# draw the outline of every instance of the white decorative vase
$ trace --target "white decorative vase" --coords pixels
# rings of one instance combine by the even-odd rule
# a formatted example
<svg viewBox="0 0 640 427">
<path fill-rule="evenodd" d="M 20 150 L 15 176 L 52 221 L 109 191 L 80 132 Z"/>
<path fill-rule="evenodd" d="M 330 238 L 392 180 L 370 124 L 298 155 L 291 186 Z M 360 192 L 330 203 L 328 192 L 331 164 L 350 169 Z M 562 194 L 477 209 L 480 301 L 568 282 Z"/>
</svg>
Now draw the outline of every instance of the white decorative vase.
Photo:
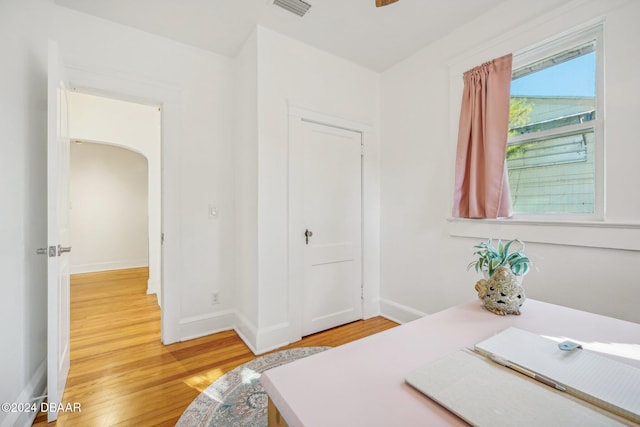
<svg viewBox="0 0 640 427">
<path fill-rule="evenodd" d="M 486 309 L 496 314 L 501 315 L 511 314 L 520 315 L 520 309 L 526 298 L 524 290 L 521 285 L 522 276 L 516 276 L 511 272 L 509 268 L 502 267 L 498 267 L 489 279 L 481 279 L 476 283 L 475 288 Z"/>
</svg>

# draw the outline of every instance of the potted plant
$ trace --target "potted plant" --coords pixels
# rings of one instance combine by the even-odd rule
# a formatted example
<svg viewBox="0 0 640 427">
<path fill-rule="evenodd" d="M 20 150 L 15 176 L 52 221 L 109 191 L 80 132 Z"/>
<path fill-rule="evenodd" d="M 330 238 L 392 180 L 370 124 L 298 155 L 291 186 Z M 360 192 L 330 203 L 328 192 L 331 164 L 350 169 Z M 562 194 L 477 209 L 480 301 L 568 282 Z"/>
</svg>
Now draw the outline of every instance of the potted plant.
<svg viewBox="0 0 640 427">
<path fill-rule="evenodd" d="M 476 251 L 472 254 L 478 258 L 469 264 L 468 269 L 474 267 L 476 271 L 486 273 L 487 277 L 491 277 L 499 267 L 508 267 L 515 276 L 523 276 L 527 274 L 530 268 L 531 260 L 524 254 L 524 243 L 518 239 L 511 240 L 504 244 L 499 240 L 496 248 L 494 246 L 491 238 L 485 242 L 475 245 Z"/>
<path fill-rule="evenodd" d="M 477 272 L 482 272 L 486 275 L 486 279 L 481 279 L 476 283 L 475 288 L 486 309 L 498 315 L 514 314 L 519 315 L 520 309 L 526 298 L 524 290 L 520 282 L 522 277 L 529 272 L 531 262 L 524 252 L 524 243 L 517 239 L 508 242 L 504 244 L 499 240 L 496 248 L 491 239 L 486 241 L 474 246 L 475 250 L 474 255 L 478 258 L 469 264 L 468 269 L 473 266 Z"/>
</svg>

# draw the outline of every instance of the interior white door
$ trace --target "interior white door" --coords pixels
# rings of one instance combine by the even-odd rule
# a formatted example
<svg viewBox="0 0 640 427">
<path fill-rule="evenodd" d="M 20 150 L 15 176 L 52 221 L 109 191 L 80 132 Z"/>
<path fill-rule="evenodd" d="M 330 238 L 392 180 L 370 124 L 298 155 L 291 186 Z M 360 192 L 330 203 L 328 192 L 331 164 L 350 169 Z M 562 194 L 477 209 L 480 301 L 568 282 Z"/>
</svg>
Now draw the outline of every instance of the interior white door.
<svg viewBox="0 0 640 427">
<path fill-rule="evenodd" d="M 48 219 L 48 310 L 47 323 L 48 331 L 47 390 L 49 403 L 61 404 L 70 364 L 70 346 L 69 342 L 70 322 L 69 255 L 70 248 L 69 243 L 69 149 L 68 126 L 68 108 L 66 94 L 67 87 L 64 70 L 57 43 L 50 41 L 48 48 L 48 121 L 47 154 L 48 201 L 47 205 Z M 48 422 L 57 420 L 57 411 L 48 411 Z"/>
<path fill-rule="evenodd" d="M 362 318 L 362 238 L 361 223 L 362 219 L 361 174 L 362 138 L 360 133 L 315 123 L 303 121 L 301 137 L 303 166 L 302 171 L 302 223 L 305 228 L 299 235 L 304 247 L 302 323 L 302 334 L 307 335 Z"/>
</svg>

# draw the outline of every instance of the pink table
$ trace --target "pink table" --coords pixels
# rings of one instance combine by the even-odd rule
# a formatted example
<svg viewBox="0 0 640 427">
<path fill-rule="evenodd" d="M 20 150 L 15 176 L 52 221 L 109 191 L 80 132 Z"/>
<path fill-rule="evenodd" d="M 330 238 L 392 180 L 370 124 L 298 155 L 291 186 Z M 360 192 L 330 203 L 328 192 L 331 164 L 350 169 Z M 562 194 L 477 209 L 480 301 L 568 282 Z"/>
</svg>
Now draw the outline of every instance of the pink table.
<svg viewBox="0 0 640 427">
<path fill-rule="evenodd" d="M 466 425 L 463 421 L 404 382 L 404 375 L 428 362 L 460 349 L 470 346 L 508 327 L 513 326 L 546 336 L 559 337 L 582 343 L 585 348 L 601 352 L 640 368 L 640 324 L 620 320 L 528 299 L 525 303 L 520 316 L 497 316 L 483 309 L 479 300 L 463 304 L 374 335 L 265 372 L 261 377 L 261 383 L 289 427 L 372 426 L 439 426 Z"/>
</svg>

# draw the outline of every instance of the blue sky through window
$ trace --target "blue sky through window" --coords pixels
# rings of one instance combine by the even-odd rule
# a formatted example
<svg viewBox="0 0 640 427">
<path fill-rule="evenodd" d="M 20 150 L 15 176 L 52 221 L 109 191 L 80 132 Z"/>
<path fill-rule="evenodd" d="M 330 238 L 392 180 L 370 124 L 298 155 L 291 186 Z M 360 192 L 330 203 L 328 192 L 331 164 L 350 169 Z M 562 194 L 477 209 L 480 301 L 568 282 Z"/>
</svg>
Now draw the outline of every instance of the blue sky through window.
<svg viewBox="0 0 640 427">
<path fill-rule="evenodd" d="M 593 52 L 571 60 L 522 77 L 512 81 L 511 86 L 511 96 L 587 96 L 591 97 L 595 96 L 595 53 Z"/>
</svg>

